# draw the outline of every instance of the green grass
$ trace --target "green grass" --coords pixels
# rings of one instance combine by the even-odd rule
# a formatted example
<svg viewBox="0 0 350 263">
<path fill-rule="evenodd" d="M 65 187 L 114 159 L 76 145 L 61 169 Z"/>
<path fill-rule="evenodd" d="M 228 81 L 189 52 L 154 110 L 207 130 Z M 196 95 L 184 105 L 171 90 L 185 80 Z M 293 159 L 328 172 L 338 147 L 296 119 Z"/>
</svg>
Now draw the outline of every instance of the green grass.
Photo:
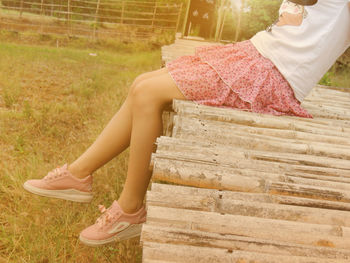
<svg viewBox="0 0 350 263">
<path fill-rule="evenodd" d="M 94 222 L 99 215 L 97 204 L 109 206 L 113 200 L 118 198 L 123 186 L 127 165 L 127 152 L 122 154 L 95 173 L 94 180 L 94 198 L 91 204 L 82 204 L 36 196 L 25 192 L 22 187 L 23 182 L 31 178 L 42 178 L 49 171 L 57 166 L 74 160 L 91 144 L 109 120 L 119 108 L 125 97 L 129 86 L 134 78 L 142 72 L 154 70 L 160 68 L 160 54 L 158 50 L 146 52 L 123 52 L 67 48 L 60 48 L 0 42 L 0 200 L 0 262 L 33 262 L 37 263 L 56 262 L 141 262 L 141 249 L 138 238 L 98 248 L 90 248 L 79 243 L 78 238 L 80 231 Z M 88 55 L 93 52 L 98 53 L 96 57 Z"/>
<path fill-rule="evenodd" d="M 331 67 L 331 68 L 323 77 L 320 81 L 319 83 L 323 85 L 329 86 L 333 86 L 343 88 L 350 88 L 350 67 L 348 66 L 340 66 L 336 64 Z"/>
</svg>

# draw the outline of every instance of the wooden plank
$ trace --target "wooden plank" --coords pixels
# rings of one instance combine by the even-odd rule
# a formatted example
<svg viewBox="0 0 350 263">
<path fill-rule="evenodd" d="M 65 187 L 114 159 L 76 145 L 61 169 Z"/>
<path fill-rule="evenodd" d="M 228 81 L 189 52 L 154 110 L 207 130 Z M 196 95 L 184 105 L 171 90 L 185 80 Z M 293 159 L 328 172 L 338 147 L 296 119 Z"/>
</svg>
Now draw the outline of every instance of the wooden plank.
<svg viewBox="0 0 350 263">
<path fill-rule="evenodd" d="M 266 138 L 274 139 L 281 142 L 285 141 L 296 142 L 319 143 L 322 145 L 334 145 L 338 147 L 346 148 L 350 146 L 350 142 L 347 138 L 335 136 L 320 135 L 304 132 L 300 132 L 292 130 L 288 130 L 271 128 L 263 128 L 251 126 L 242 125 L 235 123 L 229 123 L 218 121 L 205 119 L 191 118 L 184 116 L 180 115 L 176 115 L 174 118 L 174 135 L 177 137 L 175 134 L 180 134 L 183 130 L 187 131 L 189 129 L 186 125 L 205 126 L 211 133 L 211 130 L 222 130 L 226 133 L 218 133 L 217 136 L 229 137 L 230 133 L 237 134 L 244 134 L 249 137 Z M 215 137 L 210 139 L 216 139 Z"/>
<path fill-rule="evenodd" d="M 210 42 L 193 40 L 185 39 L 176 39 L 174 44 L 169 45 L 165 46 L 162 46 L 161 51 L 162 55 L 162 59 L 165 63 L 172 60 L 182 56 L 189 55 L 194 55 L 196 47 L 205 46 L 218 45 L 222 45 L 221 43 L 215 42 Z"/>
<path fill-rule="evenodd" d="M 227 109 L 196 104 L 192 102 L 180 100 L 173 100 L 173 110 L 179 114 L 191 117 L 198 117 L 207 119 L 239 124 L 249 126 L 268 128 L 291 130 L 305 132 L 322 135 L 338 136 L 343 137 L 350 138 L 350 127 L 336 126 L 334 125 L 330 126 L 329 123 L 319 123 L 317 120 L 304 118 L 280 117 L 264 114 L 260 114 L 231 109 Z"/>
<path fill-rule="evenodd" d="M 237 215 L 221 214 L 213 212 L 195 211 L 183 209 L 158 207 L 149 205 L 147 209 L 147 224 L 164 227 L 171 227 L 183 229 L 188 229 L 220 234 L 225 235 L 234 235 L 271 240 L 303 245 L 316 246 L 324 246 L 350 250 L 350 230 L 348 227 L 314 224 L 262 218 L 243 216 Z"/>
<path fill-rule="evenodd" d="M 221 194 L 218 192 L 213 192 L 208 195 L 174 195 L 172 191 L 166 192 L 159 192 L 147 191 L 147 205 L 166 207 L 212 212 L 255 217 L 265 218 L 317 224 L 321 224 L 336 225 L 350 227 L 350 212 L 325 209 L 278 204 L 258 202 L 243 200 L 237 200 L 229 198 L 229 195 Z"/>
<path fill-rule="evenodd" d="M 259 193 L 266 193 L 304 197 L 324 200 L 335 201 L 350 203 L 350 191 L 307 185 L 302 185 L 287 183 L 272 182 L 272 181 L 254 177 L 250 177 L 239 175 L 226 174 L 225 172 L 218 171 L 215 173 L 196 169 L 195 162 L 190 168 L 186 167 L 171 166 L 172 159 L 171 154 L 169 158 L 164 158 L 162 163 L 159 158 L 154 161 L 153 179 L 166 181 L 174 183 L 206 188 L 211 188 L 225 190 L 250 192 Z"/>
<path fill-rule="evenodd" d="M 281 153 L 268 153 L 265 156 L 265 152 L 237 149 L 234 147 L 224 147 L 207 142 L 202 141 L 198 142 L 179 139 L 161 137 L 157 139 L 158 148 L 157 152 L 152 156 L 155 158 L 171 158 L 175 160 L 191 161 L 195 163 L 206 163 L 209 165 L 215 165 L 225 167 L 229 167 L 241 169 L 255 169 L 253 170 L 264 169 L 265 165 L 270 165 L 270 171 L 276 173 L 285 172 L 294 175 L 293 172 L 306 173 L 329 176 L 349 178 L 349 171 L 343 167 L 337 167 L 337 161 L 347 165 L 349 162 L 331 158 L 314 157 L 305 155 L 294 155 Z M 326 167 L 329 164 L 334 167 Z M 272 154 L 274 157 L 267 158 Z"/>
<path fill-rule="evenodd" d="M 176 138 L 191 140 L 209 140 L 214 143 L 233 146 L 240 148 L 265 151 L 281 152 L 303 154 L 336 158 L 350 160 L 350 147 L 349 140 L 345 145 L 326 143 L 307 141 L 302 141 L 284 138 L 283 139 L 269 135 L 264 135 L 242 132 L 234 126 L 228 125 L 216 125 L 216 123 L 209 122 L 205 120 L 176 116 L 173 119 L 174 126 L 172 135 Z"/>
<path fill-rule="evenodd" d="M 143 259 L 142 262 L 145 263 L 170 263 L 173 261 L 163 260 L 157 260 L 147 259 Z"/>
<path fill-rule="evenodd" d="M 348 160 L 343 160 L 336 158 L 318 156 L 314 156 L 306 154 L 297 154 L 280 152 L 276 153 L 274 152 L 242 149 L 238 149 L 235 147 L 229 146 L 217 145 L 209 141 L 197 141 L 173 138 L 165 137 L 159 137 L 157 140 L 157 152 L 155 155 L 167 154 L 172 153 L 175 157 L 178 155 L 183 157 L 183 159 L 190 159 L 206 161 L 209 163 L 225 164 L 229 165 L 237 159 L 243 159 L 255 161 L 263 161 L 283 165 L 289 165 L 285 167 L 289 167 L 295 165 L 301 165 L 306 166 L 338 169 L 344 171 L 343 176 L 345 177 L 349 177 L 350 163 Z"/>
<path fill-rule="evenodd" d="M 268 180 L 276 182 L 281 182 L 299 184 L 324 187 L 349 191 L 350 184 L 348 183 L 349 178 L 325 176 L 323 175 L 318 175 L 307 177 L 307 174 L 301 174 L 300 176 L 306 175 L 303 177 L 298 177 L 298 174 L 294 175 L 292 171 L 285 172 L 284 169 L 274 169 L 277 167 L 271 166 L 260 161 L 258 166 L 252 167 L 255 163 L 249 165 L 249 159 L 246 163 L 246 167 L 241 164 L 240 168 L 209 164 L 202 162 L 194 162 L 193 160 L 177 159 L 173 159 L 169 156 L 161 155 L 157 154 L 153 163 L 157 162 L 156 172 L 154 173 L 162 172 L 165 166 L 166 167 L 182 168 L 184 175 L 188 171 L 189 173 L 193 172 L 193 178 L 195 177 L 204 179 L 203 176 L 212 174 L 216 177 L 223 176 L 227 176 L 231 177 L 235 176 L 252 177 L 256 179 L 259 178 L 263 180 Z M 192 171 L 196 168 L 197 173 Z M 205 173 L 201 174 L 203 170 Z M 161 171 L 157 170 L 161 168 Z"/>
<path fill-rule="evenodd" d="M 342 260 L 350 260 L 350 250 L 338 249 L 326 247 L 318 247 L 301 245 L 275 241 L 241 236 L 229 235 L 227 234 L 223 235 L 214 233 L 210 233 L 196 230 L 172 228 L 173 227 L 161 227 L 152 225 L 144 224 L 142 229 L 141 242 L 154 242 L 170 244 L 177 244 L 203 247 L 208 248 L 215 248 L 226 249 L 234 251 L 243 251 L 257 253 L 265 253 L 274 255 L 295 256 L 323 258 Z"/>
<path fill-rule="evenodd" d="M 303 198 L 291 196 L 284 196 L 272 195 L 264 193 L 253 193 L 239 192 L 210 189 L 201 188 L 185 186 L 174 185 L 164 184 L 152 183 L 152 192 L 169 192 L 175 195 L 185 195 L 198 196 L 209 195 L 214 197 L 219 196 L 219 197 L 249 202 L 259 202 L 264 203 L 279 204 L 310 207 L 328 209 L 343 211 L 350 211 L 350 204 L 339 202 L 330 201 L 324 200 L 318 200 L 307 198 Z M 208 202 L 209 211 L 214 206 L 210 206 Z"/>
<path fill-rule="evenodd" d="M 142 263 L 171 263 L 174 261 L 165 260 L 167 259 L 159 260 L 148 259 L 144 259 L 143 258 Z"/>
<path fill-rule="evenodd" d="M 306 99 L 310 97 L 322 98 L 326 100 L 328 99 L 326 98 L 339 98 L 340 101 L 349 102 L 350 96 L 350 92 L 348 88 L 333 87 L 331 86 L 316 85 L 316 87 L 315 88 L 311 90 L 310 94 L 306 98 Z"/>
<path fill-rule="evenodd" d="M 174 117 L 174 112 L 170 111 L 164 111 L 162 116 L 163 124 L 163 135 L 166 136 L 170 136 L 172 135 L 173 125 L 173 121 L 172 121 Z"/>
<path fill-rule="evenodd" d="M 250 262 L 259 263 L 334 263 L 344 263 L 348 260 L 341 260 L 325 259 L 309 257 L 287 256 L 281 256 L 270 254 L 258 253 L 212 248 L 193 246 L 163 244 L 150 242 L 145 242 L 143 248 L 143 257 L 146 260 L 157 260 L 163 262 L 184 263 L 182 262 L 191 263 L 205 262 L 212 263 L 246 263 Z"/>
<path fill-rule="evenodd" d="M 340 107 L 341 105 L 337 106 L 324 104 L 322 103 L 318 103 L 314 101 L 305 101 L 304 103 L 303 101 L 303 106 L 307 109 L 309 113 L 313 115 L 313 117 L 330 119 L 343 120 L 347 121 L 347 123 L 350 119 L 350 115 L 349 117 L 347 106 L 343 105 L 345 107 Z"/>
</svg>

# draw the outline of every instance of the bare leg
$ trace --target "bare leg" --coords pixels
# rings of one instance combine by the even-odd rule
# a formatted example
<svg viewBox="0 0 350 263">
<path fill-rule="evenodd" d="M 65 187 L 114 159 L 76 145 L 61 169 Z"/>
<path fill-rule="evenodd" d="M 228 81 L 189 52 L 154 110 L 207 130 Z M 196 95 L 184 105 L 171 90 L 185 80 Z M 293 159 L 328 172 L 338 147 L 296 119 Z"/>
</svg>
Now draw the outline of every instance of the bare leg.
<svg viewBox="0 0 350 263">
<path fill-rule="evenodd" d="M 126 181 L 122 192 L 119 198 L 118 202 L 122 208 L 127 213 L 132 213 L 136 211 L 142 206 L 144 197 L 151 177 L 149 169 L 150 158 L 155 146 L 154 142 L 161 133 L 162 129 L 162 121 L 161 117 L 164 106 L 172 101 L 172 99 L 186 99 L 177 87 L 169 74 L 165 73 L 142 81 L 134 88 L 132 96 L 132 113 L 133 117 L 128 170 Z"/>
<path fill-rule="evenodd" d="M 140 82 L 149 78 L 163 74 L 167 71 L 166 67 L 162 69 L 142 74 L 136 78 L 131 87 L 127 98 L 120 109 L 114 116 L 96 140 L 79 158 L 69 165 L 70 172 L 77 177 L 82 178 L 92 173 L 123 151 L 129 146 L 131 133 L 132 121 L 132 108 L 131 97 L 133 90 Z"/>
</svg>

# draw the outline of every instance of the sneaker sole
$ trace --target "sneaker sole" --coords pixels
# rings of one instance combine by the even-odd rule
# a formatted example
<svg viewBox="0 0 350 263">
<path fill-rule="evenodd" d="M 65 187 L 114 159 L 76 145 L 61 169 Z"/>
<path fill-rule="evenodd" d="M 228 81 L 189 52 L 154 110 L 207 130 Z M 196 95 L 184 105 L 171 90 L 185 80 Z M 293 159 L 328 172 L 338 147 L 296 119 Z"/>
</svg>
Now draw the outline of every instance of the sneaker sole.
<svg viewBox="0 0 350 263">
<path fill-rule="evenodd" d="M 82 202 L 87 203 L 92 201 L 93 195 L 89 193 L 83 192 L 75 189 L 57 190 L 50 190 L 38 188 L 33 186 L 26 182 L 23 185 L 24 189 L 34 194 L 40 195 L 41 196 L 50 197 L 67 200 L 77 202 Z"/>
<path fill-rule="evenodd" d="M 90 240 L 85 238 L 80 235 L 79 240 L 86 245 L 95 247 L 103 245 L 117 241 L 120 241 L 128 239 L 135 237 L 140 236 L 143 223 L 139 224 L 134 224 L 130 226 L 126 229 L 119 233 L 107 239 L 103 240 Z"/>
</svg>

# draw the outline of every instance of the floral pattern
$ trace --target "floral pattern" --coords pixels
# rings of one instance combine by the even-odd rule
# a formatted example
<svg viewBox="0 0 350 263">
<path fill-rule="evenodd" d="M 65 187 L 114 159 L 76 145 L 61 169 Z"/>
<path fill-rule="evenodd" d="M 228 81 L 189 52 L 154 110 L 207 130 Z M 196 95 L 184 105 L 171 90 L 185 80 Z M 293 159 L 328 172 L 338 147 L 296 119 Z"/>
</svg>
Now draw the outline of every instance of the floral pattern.
<svg viewBox="0 0 350 263">
<path fill-rule="evenodd" d="M 180 57 L 171 61 L 166 64 L 168 70 L 178 87 L 186 98 L 200 104 L 219 107 L 232 108 L 259 113 L 277 115 L 288 115 L 309 118 L 313 118 L 305 109 L 301 107 L 300 102 L 295 98 L 293 90 L 289 84 L 270 60 L 262 56 L 249 40 L 238 43 L 222 45 L 206 46 L 197 47 L 194 55 Z"/>
</svg>

